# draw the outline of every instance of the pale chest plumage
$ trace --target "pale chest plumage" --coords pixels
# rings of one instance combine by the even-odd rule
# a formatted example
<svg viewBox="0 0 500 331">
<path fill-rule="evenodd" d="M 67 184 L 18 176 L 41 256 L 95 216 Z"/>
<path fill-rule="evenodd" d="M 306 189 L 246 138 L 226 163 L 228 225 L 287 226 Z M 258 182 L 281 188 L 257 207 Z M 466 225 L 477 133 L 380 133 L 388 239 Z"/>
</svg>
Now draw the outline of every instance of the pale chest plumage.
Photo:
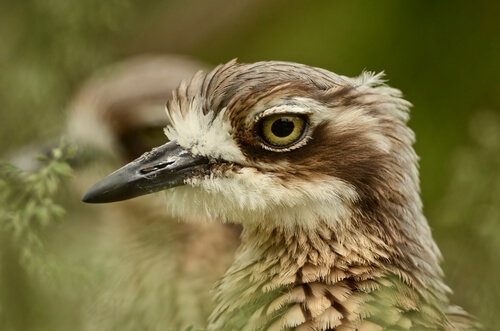
<svg viewBox="0 0 500 331">
<path fill-rule="evenodd" d="M 423 273 L 416 278 L 390 262 L 387 247 L 364 247 L 358 244 L 362 238 L 339 243 L 333 232 L 320 235 L 293 235 L 277 230 L 266 235 L 260 232 L 253 242 L 262 242 L 262 247 L 244 242 L 236 261 L 217 285 L 217 307 L 211 316 L 210 330 L 322 330 L 407 330 L 454 329 L 444 312 L 448 305 L 446 296 L 450 290 L 440 281 L 433 281 Z"/>
</svg>

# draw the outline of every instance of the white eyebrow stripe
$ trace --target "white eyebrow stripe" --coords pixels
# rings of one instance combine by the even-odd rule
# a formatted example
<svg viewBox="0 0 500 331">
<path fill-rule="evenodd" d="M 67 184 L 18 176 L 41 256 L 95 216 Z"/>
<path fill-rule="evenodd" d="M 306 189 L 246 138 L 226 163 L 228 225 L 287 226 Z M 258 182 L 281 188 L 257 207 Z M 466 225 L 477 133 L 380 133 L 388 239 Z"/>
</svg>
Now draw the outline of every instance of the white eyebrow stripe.
<svg viewBox="0 0 500 331">
<path fill-rule="evenodd" d="M 276 114 L 303 114 L 310 115 L 314 113 L 314 109 L 321 106 L 318 102 L 314 100 L 309 98 L 299 97 L 296 97 L 284 100 L 280 98 L 279 102 L 274 105 L 270 105 L 263 112 L 261 107 L 257 107 L 250 111 L 248 115 L 246 120 L 247 124 L 251 123 L 252 121 L 256 121 L 265 116 Z"/>
</svg>

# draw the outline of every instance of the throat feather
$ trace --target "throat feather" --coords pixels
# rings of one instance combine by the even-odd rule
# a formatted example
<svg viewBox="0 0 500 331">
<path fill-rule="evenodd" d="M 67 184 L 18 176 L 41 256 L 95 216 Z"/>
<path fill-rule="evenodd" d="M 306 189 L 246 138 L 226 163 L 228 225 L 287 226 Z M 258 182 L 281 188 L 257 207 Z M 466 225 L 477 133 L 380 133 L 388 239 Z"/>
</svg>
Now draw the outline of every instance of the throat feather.
<svg viewBox="0 0 500 331">
<path fill-rule="evenodd" d="M 264 236 L 262 229 L 247 229 L 242 233 L 242 245 L 239 249 L 235 262 L 216 286 L 217 307 L 210 318 L 210 330 L 284 330 L 306 328 L 317 330 L 335 329 L 340 326 L 355 329 L 372 324 L 382 328 L 395 325 L 420 327 L 431 326 L 441 327 L 447 324 L 446 317 L 442 312 L 447 306 L 446 289 L 439 280 L 430 285 L 420 281 L 397 265 L 393 259 L 394 253 L 371 239 L 353 235 L 339 240 L 333 231 L 308 233 L 287 231 L 283 229 L 275 229 Z"/>
</svg>

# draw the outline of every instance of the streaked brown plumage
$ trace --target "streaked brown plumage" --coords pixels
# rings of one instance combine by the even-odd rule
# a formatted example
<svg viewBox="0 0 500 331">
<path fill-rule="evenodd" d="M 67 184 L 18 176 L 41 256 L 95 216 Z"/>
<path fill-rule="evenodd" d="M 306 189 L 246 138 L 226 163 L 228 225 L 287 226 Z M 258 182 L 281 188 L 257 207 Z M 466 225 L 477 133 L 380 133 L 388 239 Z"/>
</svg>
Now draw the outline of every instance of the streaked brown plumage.
<svg viewBox="0 0 500 331">
<path fill-rule="evenodd" d="M 95 185 L 83 199 L 88 202 L 111 202 L 169 188 L 166 201 L 174 215 L 199 215 L 243 225 L 242 243 L 232 265 L 216 286 L 216 307 L 211 315 L 209 330 L 475 330 L 480 328 L 473 318 L 448 302 L 449 289 L 443 282 L 443 274 L 439 264 L 441 257 L 422 212 L 416 155 L 412 147 L 415 135 L 407 126 L 409 103 L 402 99 L 399 91 L 384 84 L 380 75 L 365 73 L 354 79 L 340 76 L 322 69 L 287 62 L 261 62 L 253 64 L 238 64 L 232 61 L 206 75 L 198 74 L 188 83 L 180 85 L 166 108 L 172 124 L 165 131 L 172 143 L 158 147 Z"/>
</svg>

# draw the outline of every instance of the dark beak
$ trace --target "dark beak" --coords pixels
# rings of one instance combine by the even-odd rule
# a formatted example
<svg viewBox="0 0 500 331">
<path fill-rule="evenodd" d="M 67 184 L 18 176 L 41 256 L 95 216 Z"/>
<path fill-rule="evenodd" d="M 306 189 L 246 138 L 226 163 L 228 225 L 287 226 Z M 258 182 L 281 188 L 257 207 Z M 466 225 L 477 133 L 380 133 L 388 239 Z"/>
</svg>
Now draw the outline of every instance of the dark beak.
<svg viewBox="0 0 500 331">
<path fill-rule="evenodd" d="M 186 179 L 193 175 L 195 172 L 199 172 L 209 168 L 209 160 L 201 156 L 195 156 L 178 145 L 174 140 L 156 148 L 114 172 L 96 184 L 83 196 L 82 201 L 89 203 L 104 203 L 125 200 L 163 190 L 184 184 Z"/>
</svg>

